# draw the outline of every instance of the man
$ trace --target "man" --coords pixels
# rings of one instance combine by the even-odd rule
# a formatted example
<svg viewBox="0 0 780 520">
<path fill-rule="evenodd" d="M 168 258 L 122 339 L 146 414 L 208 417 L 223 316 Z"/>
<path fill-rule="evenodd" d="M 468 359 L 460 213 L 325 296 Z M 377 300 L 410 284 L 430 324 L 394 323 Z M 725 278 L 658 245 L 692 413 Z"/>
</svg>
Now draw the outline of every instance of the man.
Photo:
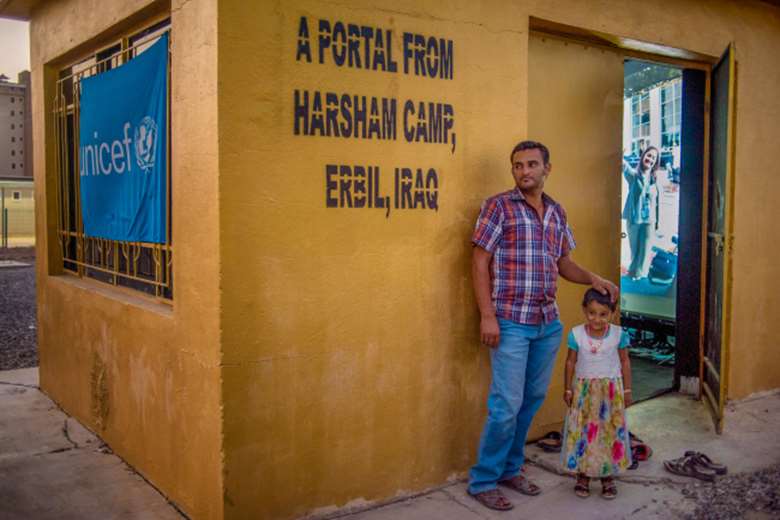
<svg viewBox="0 0 780 520">
<path fill-rule="evenodd" d="M 514 506 L 496 486 L 501 484 L 528 495 L 540 494 L 541 490 L 523 474 L 524 446 L 531 421 L 544 400 L 563 332 L 555 299 L 558 274 L 569 281 L 592 286 L 615 300 L 619 291 L 614 284 L 582 268 L 571 259 L 570 254 L 575 245 L 563 208 L 543 192 L 544 184 L 551 171 L 548 148 L 539 142 L 523 141 L 513 148 L 510 157 L 516 188 L 485 200 L 472 239 L 474 245 L 472 263 L 473 285 L 480 313 L 480 333 L 482 343 L 491 348 L 492 380 L 488 401 L 488 414 L 479 447 L 478 460 L 471 470 L 468 492 L 482 504 L 492 509 L 507 510 Z"/>
</svg>

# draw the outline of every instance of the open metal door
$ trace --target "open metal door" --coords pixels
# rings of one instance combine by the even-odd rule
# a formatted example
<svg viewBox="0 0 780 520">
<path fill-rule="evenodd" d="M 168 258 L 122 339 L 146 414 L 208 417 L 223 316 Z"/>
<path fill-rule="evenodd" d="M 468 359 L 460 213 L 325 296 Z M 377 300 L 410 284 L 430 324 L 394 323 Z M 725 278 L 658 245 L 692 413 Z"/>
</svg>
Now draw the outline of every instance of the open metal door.
<svg viewBox="0 0 780 520">
<path fill-rule="evenodd" d="M 711 78 L 710 142 L 708 184 L 706 302 L 704 344 L 702 360 L 702 389 L 711 409 L 717 432 L 722 433 L 724 417 L 724 407 L 727 391 L 729 355 L 731 267 L 731 256 L 733 245 L 733 190 L 735 74 L 735 62 L 734 45 L 731 44 L 712 71 Z"/>
</svg>

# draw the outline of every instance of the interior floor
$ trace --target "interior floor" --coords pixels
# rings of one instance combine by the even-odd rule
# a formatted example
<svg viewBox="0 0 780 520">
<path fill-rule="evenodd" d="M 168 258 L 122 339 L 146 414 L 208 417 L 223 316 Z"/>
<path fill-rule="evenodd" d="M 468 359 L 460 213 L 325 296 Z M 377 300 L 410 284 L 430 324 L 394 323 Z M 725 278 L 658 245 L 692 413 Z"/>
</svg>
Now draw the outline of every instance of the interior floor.
<svg viewBox="0 0 780 520">
<path fill-rule="evenodd" d="M 631 356 L 632 388 L 632 392 L 634 401 L 643 401 L 664 393 L 672 388 L 674 379 L 674 371 L 673 366 L 659 364 L 655 361 L 634 356 Z"/>
</svg>

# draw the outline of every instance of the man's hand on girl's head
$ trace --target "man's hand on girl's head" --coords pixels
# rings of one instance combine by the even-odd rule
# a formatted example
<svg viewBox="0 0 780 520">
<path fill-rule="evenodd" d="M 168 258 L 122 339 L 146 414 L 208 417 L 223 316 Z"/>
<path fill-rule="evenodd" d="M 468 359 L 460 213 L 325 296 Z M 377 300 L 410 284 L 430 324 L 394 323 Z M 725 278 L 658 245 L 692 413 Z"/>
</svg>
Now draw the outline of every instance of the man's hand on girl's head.
<svg viewBox="0 0 780 520">
<path fill-rule="evenodd" d="M 591 285 L 594 289 L 598 290 L 602 294 L 609 294 L 612 302 L 616 302 L 618 298 L 619 294 L 619 289 L 614 283 L 599 276 L 593 274 L 593 281 Z"/>
</svg>

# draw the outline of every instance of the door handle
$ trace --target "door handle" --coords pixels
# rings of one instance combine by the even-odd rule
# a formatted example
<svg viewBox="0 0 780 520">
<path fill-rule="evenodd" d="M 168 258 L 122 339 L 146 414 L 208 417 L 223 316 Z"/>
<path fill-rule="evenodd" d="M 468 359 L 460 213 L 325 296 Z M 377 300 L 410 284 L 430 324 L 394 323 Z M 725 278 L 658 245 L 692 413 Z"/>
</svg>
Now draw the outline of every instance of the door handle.
<svg viewBox="0 0 780 520">
<path fill-rule="evenodd" d="M 715 256 L 720 256 L 723 252 L 725 243 L 723 234 L 713 232 L 709 232 L 708 235 L 714 242 L 714 248 Z"/>
</svg>

